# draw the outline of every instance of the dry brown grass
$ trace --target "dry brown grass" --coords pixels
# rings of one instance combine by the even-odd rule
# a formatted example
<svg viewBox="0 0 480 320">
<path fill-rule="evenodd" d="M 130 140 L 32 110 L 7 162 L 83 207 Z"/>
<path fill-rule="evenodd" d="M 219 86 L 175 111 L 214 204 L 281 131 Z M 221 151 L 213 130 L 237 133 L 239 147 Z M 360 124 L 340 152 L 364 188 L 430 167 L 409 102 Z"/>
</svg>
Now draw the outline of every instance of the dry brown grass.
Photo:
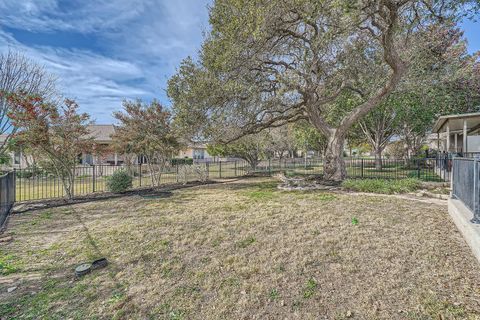
<svg viewBox="0 0 480 320">
<path fill-rule="evenodd" d="M 8 231 L 15 241 L 1 247 L 0 260 L 13 268 L 10 274 L 0 278 L 0 314 L 6 318 L 27 319 L 96 319 L 425 319 L 480 319 L 480 274 L 478 265 L 448 216 L 445 206 L 386 196 L 372 196 L 315 192 L 301 193 L 277 191 L 271 179 L 249 179 L 221 185 L 212 185 L 176 191 L 168 198 L 146 199 L 137 196 L 84 204 L 13 216 Z M 96 271 L 79 280 L 73 280 L 72 269 L 79 262 L 91 260 L 104 255 L 112 262 L 108 268 Z M 10 294 L 5 294 L 6 288 L 18 284 L 18 289 Z"/>
</svg>

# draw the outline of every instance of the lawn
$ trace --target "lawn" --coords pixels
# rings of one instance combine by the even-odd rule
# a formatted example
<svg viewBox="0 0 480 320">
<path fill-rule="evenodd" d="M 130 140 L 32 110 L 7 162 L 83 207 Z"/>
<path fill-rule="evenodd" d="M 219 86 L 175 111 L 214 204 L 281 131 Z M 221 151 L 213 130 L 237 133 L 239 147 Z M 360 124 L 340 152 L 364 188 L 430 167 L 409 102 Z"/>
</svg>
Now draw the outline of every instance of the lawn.
<svg viewBox="0 0 480 320">
<path fill-rule="evenodd" d="M 450 220 L 444 204 L 389 196 L 317 192 L 284 192 L 276 189 L 276 182 L 267 178 L 256 178 L 179 190 L 153 197 L 133 196 L 48 209 L 12 216 L 6 234 L 14 237 L 12 242 L 0 244 L 0 318 L 13 319 L 336 319 L 480 319 L 480 274 L 477 262 Z M 107 268 L 95 271 L 78 280 L 73 277 L 74 265 L 106 256 L 111 263 Z M 8 294 L 7 288 L 18 287 Z"/>
</svg>

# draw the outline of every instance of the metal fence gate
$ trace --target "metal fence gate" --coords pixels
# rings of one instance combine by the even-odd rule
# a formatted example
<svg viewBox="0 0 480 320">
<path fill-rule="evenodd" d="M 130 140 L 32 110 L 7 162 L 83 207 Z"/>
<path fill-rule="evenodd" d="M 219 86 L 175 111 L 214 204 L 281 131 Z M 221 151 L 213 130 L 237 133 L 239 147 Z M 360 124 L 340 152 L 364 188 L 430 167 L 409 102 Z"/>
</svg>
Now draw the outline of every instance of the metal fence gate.
<svg viewBox="0 0 480 320">
<path fill-rule="evenodd" d="M 471 210 L 474 216 L 472 220 L 473 223 L 480 223 L 480 176 L 479 172 L 480 168 L 480 162 L 478 159 L 466 158 L 453 158 L 452 196 L 463 202 L 465 206 Z"/>
</svg>

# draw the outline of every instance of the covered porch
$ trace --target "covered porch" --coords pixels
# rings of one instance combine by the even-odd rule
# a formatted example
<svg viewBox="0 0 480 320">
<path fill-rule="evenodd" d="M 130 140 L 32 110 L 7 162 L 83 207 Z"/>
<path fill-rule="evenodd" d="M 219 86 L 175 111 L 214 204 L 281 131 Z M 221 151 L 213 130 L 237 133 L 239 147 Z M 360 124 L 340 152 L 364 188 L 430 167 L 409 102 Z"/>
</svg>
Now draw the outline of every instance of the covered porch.
<svg viewBox="0 0 480 320">
<path fill-rule="evenodd" d="M 437 135 L 437 150 L 441 152 L 452 153 L 457 153 L 463 156 L 471 155 L 476 153 L 480 153 L 480 112 L 475 113 L 457 114 L 452 115 L 442 116 L 438 118 L 431 132 Z"/>
</svg>

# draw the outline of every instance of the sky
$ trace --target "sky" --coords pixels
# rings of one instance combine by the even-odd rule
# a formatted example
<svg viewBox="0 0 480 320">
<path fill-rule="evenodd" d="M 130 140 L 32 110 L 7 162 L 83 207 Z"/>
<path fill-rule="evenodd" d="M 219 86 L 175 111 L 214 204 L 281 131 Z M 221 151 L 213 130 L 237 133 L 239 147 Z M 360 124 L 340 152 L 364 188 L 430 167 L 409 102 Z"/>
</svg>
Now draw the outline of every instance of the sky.
<svg viewBox="0 0 480 320">
<path fill-rule="evenodd" d="M 10 49 L 19 50 L 57 76 L 60 90 L 64 95 L 77 101 L 84 112 L 88 112 L 98 124 L 114 123 L 112 112 L 120 109 L 122 100 L 140 98 L 146 101 L 156 98 L 165 105 L 170 105 L 165 92 L 168 79 L 174 74 L 182 59 L 188 56 L 196 57 L 208 27 L 208 6 L 212 0 L 20 0 L 0 0 L 0 53 Z M 469 43 L 469 52 L 480 51 L 480 22 L 465 21 L 462 25 Z"/>
</svg>

